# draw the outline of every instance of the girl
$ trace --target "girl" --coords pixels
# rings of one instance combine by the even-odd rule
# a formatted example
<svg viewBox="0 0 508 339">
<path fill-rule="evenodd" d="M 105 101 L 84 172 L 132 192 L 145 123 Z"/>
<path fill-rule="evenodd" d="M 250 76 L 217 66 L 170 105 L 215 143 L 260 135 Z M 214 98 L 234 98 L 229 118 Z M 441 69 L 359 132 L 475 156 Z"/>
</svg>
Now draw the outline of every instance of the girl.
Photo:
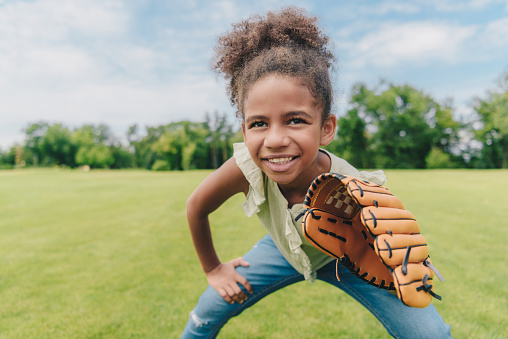
<svg viewBox="0 0 508 339">
<path fill-rule="evenodd" d="M 335 261 L 311 245 L 302 234 L 301 223 L 294 220 L 303 209 L 302 203 L 309 185 L 319 175 L 327 171 L 354 176 L 380 184 L 386 182 L 383 171 L 369 172 L 359 171 L 343 160 L 319 148 L 333 141 L 336 130 L 336 117 L 331 113 L 332 89 L 329 73 L 334 57 L 328 48 L 328 37 L 316 26 L 316 18 L 309 17 L 301 10 L 290 8 L 276 13 L 269 12 L 266 17 L 255 16 L 234 26 L 232 31 L 220 37 L 216 52 L 215 69 L 229 80 L 228 93 L 242 120 L 244 143 L 234 144 L 234 155 L 201 183 L 187 201 L 187 217 L 194 245 L 200 262 L 209 284 L 190 316 L 181 338 L 215 337 L 226 322 L 267 295 L 285 286 L 304 280 L 320 279 L 337 287 L 349 294 L 375 315 L 393 337 L 434 338 L 450 337 L 450 329 L 432 305 L 424 309 L 408 308 L 393 294 L 369 285 L 353 275 L 343 267 L 339 267 L 340 282 L 336 277 Z M 257 215 L 268 232 L 245 256 L 224 263 L 218 258 L 213 245 L 208 216 L 228 199 L 241 191 L 247 196 L 243 207 L 247 215 Z"/>
</svg>

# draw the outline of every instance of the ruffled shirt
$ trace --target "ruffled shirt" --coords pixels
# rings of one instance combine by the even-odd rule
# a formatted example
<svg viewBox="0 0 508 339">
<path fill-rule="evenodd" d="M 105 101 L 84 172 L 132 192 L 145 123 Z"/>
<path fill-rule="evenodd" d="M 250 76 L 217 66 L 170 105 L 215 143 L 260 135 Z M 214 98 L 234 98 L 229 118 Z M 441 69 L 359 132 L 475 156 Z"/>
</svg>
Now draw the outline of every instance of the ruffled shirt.
<svg viewBox="0 0 508 339">
<path fill-rule="evenodd" d="M 244 143 L 234 143 L 234 157 L 250 186 L 245 201 L 242 206 L 247 216 L 257 215 L 262 224 L 271 236 L 276 246 L 289 263 L 308 280 L 312 281 L 315 279 L 317 270 L 334 259 L 319 250 L 309 243 L 303 234 L 301 222 L 294 219 L 304 210 L 303 204 L 294 204 L 290 209 L 286 199 L 282 194 L 277 184 L 265 175 L 253 161 Z M 325 150 L 320 150 L 328 155 L 331 160 L 331 172 L 355 177 L 382 185 L 386 180 L 384 172 L 380 170 L 371 172 L 358 170 L 346 161 Z"/>
</svg>

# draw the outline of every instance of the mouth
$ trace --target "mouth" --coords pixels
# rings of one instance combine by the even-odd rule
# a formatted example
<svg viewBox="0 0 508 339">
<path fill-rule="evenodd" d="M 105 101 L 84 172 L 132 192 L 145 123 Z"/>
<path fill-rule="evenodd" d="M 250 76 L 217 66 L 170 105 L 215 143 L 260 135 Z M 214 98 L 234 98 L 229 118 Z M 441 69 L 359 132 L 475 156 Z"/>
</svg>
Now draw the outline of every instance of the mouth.
<svg viewBox="0 0 508 339">
<path fill-rule="evenodd" d="M 285 164 L 291 161 L 297 157 L 281 157 L 279 158 L 274 158 L 266 159 L 267 161 L 271 163 L 280 165 Z"/>
</svg>

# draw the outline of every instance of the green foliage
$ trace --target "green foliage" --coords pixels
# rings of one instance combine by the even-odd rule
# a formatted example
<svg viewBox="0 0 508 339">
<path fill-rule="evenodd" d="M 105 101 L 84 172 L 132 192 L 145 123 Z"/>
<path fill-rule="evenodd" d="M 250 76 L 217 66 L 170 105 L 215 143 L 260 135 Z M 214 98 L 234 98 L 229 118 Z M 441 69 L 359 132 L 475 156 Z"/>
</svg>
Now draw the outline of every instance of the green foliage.
<svg viewBox="0 0 508 339">
<path fill-rule="evenodd" d="M 168 161 L 159 159 L 156 159 L 151 168 L 152 170 L 157 171 L 167 171 L 171 170 L 171 166 Z"/>
<path fill-rule="evenodd" d="M 485 99 L 481 99 L 477 98 L 474 107 L 479 117 L 478 121 L 482 124 L 482 128 L 476 131 L 476 137 L 483 145 L 481 155 L 482 159 L 480 166 L 486 168 L 508 168 L 508 71 L 501 76 L 499 83 L 499 88 L 495 91 L 490 91 Z"/>
<path fill-rule="evenodd" d="M 44 136 L 40 142 L 40 146 L 43 156 L 44 164 L 65 165 L 72 167 L 75 167 L 75 159 L 74 159 L 76 148 L 72 141 L 70 132 L 68 128 L 61 124 L 55 124 L 53 125 L 48 125 Z"/>
<path fill-rule="evenodd" d="M 371 160 L 371 155 L 368 147 L 368 143 L 366 131 L 366 123 L 358 115 L 358 110 L 354 108 L 347 112 L 345 117 L 338 118 L 338 137 L 333 140 L 326 148 L 329 151 L 347 160 L 355 166 L 362 168 L 368 168 L 374 166 L 373 162 Z"/>
<path fill-rule="evenodd" d="M 87 165 L 93 168 L 109 168 L 115 161 L 112 150 L 105 144 L 113 138 L 107 126 L 103 125 L 96 126 L 90 125 L 85 125 L 82 127 L 74 131 L 73 136 L 73 142 L 77 147 L 77 151 L 75 155 L 75 160 L 78 165 Z"/>
<path fill-rule="evenodd" d="M 79 165 L 88 165 L 92 168 L 108 168 L 113 164 L 114 160 L 112 153 L 110 149 L 104 145 L 98 144 L 100 145 L 81 146 L 78 150 L 75 156 L 76 162 Z"/>
<path fill-rule="evenodd" d="M 357 149 L 346 146 L 345 154 L 347 160 L 355 154 L 361 152 L 368 155 L 372 160 L 368 165 L 383 168 L 425 168 L 427 156 L 433 147 L 437 147 L 449 153 L 452 142 L 456 140 L 457 131 L 459 124 L 453 120 L 450 107 L 438 103 L 426 94 L 407 85 L 399 86 L 389 84 L 383 89 L 370 89 L 362 84 L 356 84 L 353 89 L 352 102 L 354 109 L 348 112 L 346 119 L 352 123 L 360 117 L 365 123 L 363 133 L 369 134 L 367 139 L 359 129 L 350 134 L 339 134 L 344 140 L 343 145 L 358 143 Z M 361 128 L 361 124 L 355 123 L 356 128 Z M 368 148 L 364 143 L 368 139 Z"/>
<path fill-rule="evenodd" d="M 0 172 L 0 265 L 1 269 L 0 290 L 0 334 L 5 338 L 178 338 L 206 283 L 193 247 L 185 216 L 186 198 L 211 171 L 172 172 L 93 170 L 89 172 L 64 169 L 27 169 Z M 504 241 L 508 236 L 508 229 L 499 222 L 505 219 L 503 207 L 508 204 L 507 170 L 388 170 L 388 187 L 416 217 L 429 244 L 429 250 L 434 263 L 445 277 L 445 282 L 435 282 L 436 290 L 444 299 L 433 303 L 449 325 L 455 338 L 507 338 L 506 305 L 508 271 L 504 269 L 505 261 Z M 302 282 L 272 294 L 230 321 L 221 332 L 218 338 L 388 338 L 386 331 L 376 318 L 344 292 L 319 281 L 313 284 Z M 221 259 L 228 260 L 245 254 L 266 232 L 256 218 L 247 218 L 240 205 L 246 199 L 240 194 L 232 198 L 210 216 L 215 245 Z M 473 194 L 468 183 L 476 183 Z"/>
<path fill-rule="evenodd" d="M 427 156 L 425 160 L 426 160 L 426 168 L 431 169 L 449 168 L 453 168 L 453 165 L 450 158 L 450 154 L 445 153 L 440 149 L 435 147 L 431 149 L 431 150 Z"/>
<path fill-rule="evenodd" d="M 422 91 L 409 86 L 382 82 L 377 87 L 369 88 L 361 83 L 354 85 L 347 112 L 338 119 L 338 135 L 326 148 L 359 168 L 505 168 L 508 164 L 508 71 L 500 77 L 498 90 L 489 92 L 485 99 L 475 99 L 474 108 L 477 113 L 477 119 L 467 124 L 454 119 L 451 100 L 440 103 Z M 71 168 L 86 165 L 95 168 L 141 168 L 159 170 L 216 169 L 233 154 L 233 143 L 243 141 L 241 130 L 227 119 L 226 115 L 216 112 L 212 114 L 206 114 L 204 122 L 181 121 L 155 127 L 149 126 L 141 134 L 137 125 L 130 126 L 126 134 L 128 145 L 121 144 L 106 125 L 85 125 L 72 131 L 61 124 L 52 124 L 42 121 L 29 124 L 25 130 L 26 139 L 23 145 L 15 145 L 4 152 L 0 151 L 0 168 L 66 166 Z"/>
</svg>

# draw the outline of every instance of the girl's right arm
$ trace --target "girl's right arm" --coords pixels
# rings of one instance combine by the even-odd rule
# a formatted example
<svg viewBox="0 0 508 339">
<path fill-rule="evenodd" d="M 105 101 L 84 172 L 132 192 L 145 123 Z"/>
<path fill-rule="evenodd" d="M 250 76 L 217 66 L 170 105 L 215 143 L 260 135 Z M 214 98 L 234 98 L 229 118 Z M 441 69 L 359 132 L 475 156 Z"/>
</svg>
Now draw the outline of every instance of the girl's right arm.
<svg viewBox="0 0 508 339">
<path fill-rule="evenodd" d="M 241 192 L 247 194 L 249 185 L 243 174 L 237 165 L 234 158 L 230 158 L 222 166 L 207 177 L 194 191 L 187 201 L 187 218 L 192 238 L 201 266 L 207 277 L 208 283 L 229 303 L 237 302 L 241 303 L 248 298 L 237 283 L 243 285 L 248 292 L 252 294 L 252 287 L 245 278 L 236 272 L 235 267 L 240 265 L 245 266 L 250 265 L 242 258 L 234 259 L 226 263 L 221 263 L 214 248 L 212 238 L 208 216 L 232 196 Z"/>
</svg>

